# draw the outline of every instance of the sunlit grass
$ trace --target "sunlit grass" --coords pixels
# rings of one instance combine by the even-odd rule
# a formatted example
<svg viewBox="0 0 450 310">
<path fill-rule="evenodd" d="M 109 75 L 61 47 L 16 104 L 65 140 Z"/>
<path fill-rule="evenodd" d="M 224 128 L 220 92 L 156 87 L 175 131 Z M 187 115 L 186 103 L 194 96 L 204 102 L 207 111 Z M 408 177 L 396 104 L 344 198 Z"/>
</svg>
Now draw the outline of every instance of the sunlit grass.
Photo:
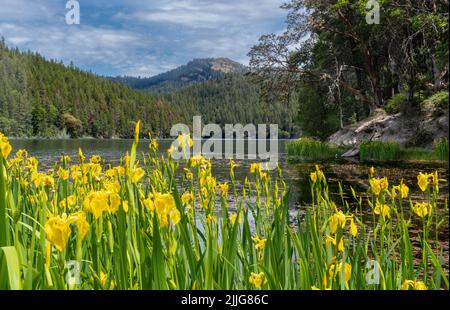
<svg viewBox="0 0 450 310">
<path fill-rule="evenodd" d="M 287 152 L 289 156 L 293 158 L 297 158 L 309 160 L 320 160 L 340 157 L 346 150 L 337 146 L 337 145 L 308 138 L 301 138 L 294 141 L 287 142 Z"/>
<path fill-rule="evenodd" d="M 419 148 L 418 147 L 412 148 L 402 148 L 399 143 L 395 142 L 372 141 L 362 143 L 360 147 L 360 159 L 364 161 L 390 161 L 413 160 L 433 160 L 448 161 L 448 139 L 437 140 L 433 149 Z"/>
<path fill-rule="evenodd" d="M 229 181 L 220 184 L 213 175 L 211 162 L 200 156 L 189 159 L 183 167 L 173 159 L 170 152 L 165 157 L 157 155 L 158 144 L 154 139 L 139 163 L 136 152 L 138 139 L 133 142 L 131 150 L 116 167 L 105 165 L 100 157 L 85 158 L 81 149 L 77 160 L 64 156 L 47 172 L 40 172 L 37 160 L 21 149 L 13 157 L 8 139 L 0 134 L 0 289 L 285 289 L 290 290 L 307 289 L 449 289 L 448 276 L 442 268 L 443 250 L 438 241 L 438 232 L 444 229 L 448 213 L 447 204 L 438 204 L 440 178 L 437 174 L 419 174 L 417 184 L 390 184 L 386 178 L 379 178 L 373 170 L 369 171 L 367 200 L 353 194 L 352 201 L 331 201 L 325 173 L 318 166 L 310 173 L 310 188 L 313 198 L 313 204 L 293 223 L 289 220 L 288 190 L 280 168 L 273 173 L 265 172 L 259 164 L 251 164 L 249 179 L 235 180 L 235 163 L 230 161 Z M 77 262 L 80 267 L 80 282 L 67 283 L 67 262 Z M 423 193 L 420 203 L 413 204 L 409 195 L 409 186 L 419 187 Z M 191 141 L 184 136 L 178 139 L 183 148 L 190 147 Z M 420 240 L 420 249 L 412 248 L 412 238 Z M 375 269 L 379 276 L 375 282 L 368 281 Z M 419 234 L 410 229 L 414 222 L 419 223 Z M 245 185 L 241 189 L 236 186 L 237 181 Z M 357 208 L 349 207 L 357 201 Z M 371 222 L 364 220 L 369 215 Z"/>
</svg>

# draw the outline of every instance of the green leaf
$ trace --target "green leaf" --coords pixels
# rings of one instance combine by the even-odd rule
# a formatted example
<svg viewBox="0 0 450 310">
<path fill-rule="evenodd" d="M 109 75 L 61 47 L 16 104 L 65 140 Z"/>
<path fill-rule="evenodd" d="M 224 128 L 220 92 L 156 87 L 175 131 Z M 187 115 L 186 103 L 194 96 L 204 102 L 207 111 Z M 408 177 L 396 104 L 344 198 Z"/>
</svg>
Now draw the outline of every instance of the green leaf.
<svg viewBox="0 0 450 310">
<path fill-rule="evenodd" d="M 3 261 L 6 265 L 7 273 L 8 281 L 7 279 L 9 289 L 14 290 L 21 290 L 22 288 L 20 269 L 19 261 L 17 252 L 15 247 L 2 247 L 0 253 L 0 260 L 2 263 L 2 271 L 3 269 Z M 2 277 L 7 274 L 2 272 Z"/>
</svg>

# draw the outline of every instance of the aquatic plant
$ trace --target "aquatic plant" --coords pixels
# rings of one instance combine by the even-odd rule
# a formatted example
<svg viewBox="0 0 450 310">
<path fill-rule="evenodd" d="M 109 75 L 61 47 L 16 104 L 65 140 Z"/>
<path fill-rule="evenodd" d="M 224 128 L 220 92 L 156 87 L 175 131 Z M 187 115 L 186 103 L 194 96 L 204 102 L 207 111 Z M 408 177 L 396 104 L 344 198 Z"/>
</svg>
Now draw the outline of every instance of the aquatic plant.
<svg viewBox="0 0 450 310">
<path fill-rule="evenodd" d="M 345 150 L 333 144 L 312 139 L 308 138 L 301 138 L 294 141 L 287 142 L 287 151 L 288 155 L 292 158 L 294 157 L 309 160 L 320 160 L 334 158 L 338 157 L 343 154 Z"/>
<path fill-rule="evenodd" d="M 426 160 L 430 161 L 433 160 L 448 161 L 448 140 L 444 139 L 440 139 L 435 142 L 433 149 L 419 148 L 420 147 L 407 148 L 401 147 L 399 143 L 387 141 L 371 141 L 362 143 L 360 147 L 360 159 L 363 161 L 390 161 L 413 160 Z"/>
</svg>

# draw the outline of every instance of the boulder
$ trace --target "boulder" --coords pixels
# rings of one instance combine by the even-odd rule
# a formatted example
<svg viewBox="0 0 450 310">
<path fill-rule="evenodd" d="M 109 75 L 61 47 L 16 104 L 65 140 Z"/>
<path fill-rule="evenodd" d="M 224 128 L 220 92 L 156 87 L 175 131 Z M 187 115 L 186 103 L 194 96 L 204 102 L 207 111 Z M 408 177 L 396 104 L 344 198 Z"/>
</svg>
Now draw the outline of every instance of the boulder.
<svg viewBox="0 0 450 310">
<path fill-rule="evenodd" d="M 328 142 L 347 147 L 352 147 L 352 149 L 343 155 L 347 157 L 357 156 L 360 143 L 367 141 L 394 141 L 405 147 L 413 147 L 417 146 L 424 147 L 432 147 L 434 140 L 438 138 L 448 138 L 449 132 L 449 117 L 448 110 L 444 111 L 439 109 L 431 110 L 413 116 L 400 113 L 391 115 L 380 109 L 376 111 L 374 115 L 355 124 L 343 128 L 328 138 Z"/>
</svg>

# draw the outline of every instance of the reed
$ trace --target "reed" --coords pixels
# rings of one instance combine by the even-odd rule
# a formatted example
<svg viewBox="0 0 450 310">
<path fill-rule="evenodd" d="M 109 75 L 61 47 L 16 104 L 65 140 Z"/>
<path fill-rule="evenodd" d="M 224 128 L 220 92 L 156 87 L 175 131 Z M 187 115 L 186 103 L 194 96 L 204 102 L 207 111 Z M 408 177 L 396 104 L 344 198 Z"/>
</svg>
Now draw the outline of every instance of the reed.
<svg viewBox="0 0 450 310">
<path fill-rule="evenodd" d="M 436 141 L 433 149 L 419 148 L 418 147 L 412 148 L 402 148 L 398 142 L 389 142 L 375 141 L 362 143 L 360 147 L 360 159 L 363 161 L 392 161 L 413 160 L 436 161 L 434 160 L 443 161 L 448 161 L 448 140 L 444 139 Z"/>
<path fill-rule="evenodd" d="M 301 138 L 294 141 L 287 142 L 287 151 L 288 155 L 292 158 L 297 158 L 309 160 L 320 160 L 336 158 L 343 154 L 345 150 L 333 144 L 312 139 L 308 138 Z"/>
</svg>

